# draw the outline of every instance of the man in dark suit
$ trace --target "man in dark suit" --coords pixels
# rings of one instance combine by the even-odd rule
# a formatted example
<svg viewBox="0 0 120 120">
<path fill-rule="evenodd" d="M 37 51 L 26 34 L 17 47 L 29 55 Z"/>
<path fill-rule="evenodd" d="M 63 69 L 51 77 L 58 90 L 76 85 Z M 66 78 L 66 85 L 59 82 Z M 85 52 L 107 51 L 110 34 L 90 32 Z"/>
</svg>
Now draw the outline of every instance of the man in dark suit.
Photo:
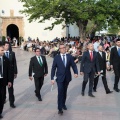
<svg viewBox="0 0 120 120">
<path fill-rule="evenodd" d="M 96 70 L 97 67 L 97 71 L 99 75 L 100 73 L 99 65 L 97 64 L 99 64 L 98 61 L 97 54 L 94 50 L 93 52 L 94 48 L 94 47 L 92 43 L 89 43 L 87 47 L 88 47 L 88 50 L 87 51 L 83 53 L 83 56 L 81 61 L 80 74 L 82 75 L 84 74 L 83 80 L 84 78 L 82 85 L 82 91 L 81 93 L 83 97 L 84 95 L 84 93 L 86 85 L 88 81 L 89 78 L 89 89 L 88 96 L 92 97 L 96 97 L 92 94 L 93 85 L 94 77 Z"/>
<path fill-rule="evenodd" d="M 43 101 L 42 100 L 41 96 L 40 91 L 43 85 L 44 81 L 44 75 L 45 77 L 48 73 L 48 68 L 46 60 L 47 59 L 43 56 L 41 56 L 41 53 L 39 48 L 36 48 L 35 51 L 35 56 L 31 58 L 29 66 L 29 79 L 32 80 L 33 79 L 32 76 L 32 71 L 34 75 L 33 74 L 35 85 L 35 91 L 36 97 L 37 97 L 39 101 Z"/>
<path fill-rule="evenodd" d="M 99 65 L 100 71 L 102 72 L 101 76 L 102 74 L 102 81 L 107 95 L 108 94 L 113 92 L 111 90 L 110 92 L 110 88 L 109 90 L 106 78 L 106 55 L 104 51 L 103 53 L 103 48 L 100 44 L 100 46 L 98 46 L 98 52 L 97 53 Z M 99 76 L 98 76 L 94 78 L 94 84 L 93 91 L 96 92 L 98 82 L 99 78 Z"/>
<path fill-rule="evenodd" d="M 4 105 L 4 100 L 6 85 L 8 85 L 9 89 L 12 85 L 10 81 L 11 79 L 10 73 L 11 75 L 11 71 L 8 58 L 7 59 L 4 55 L 3 57 L 4 53 L 4 49 L 2 44 L 0 42 L 0 119 L 4 118 L 2 117 L 2 113 Z"/>
<path fill-rule="evenodd" d="M 117 92 L 120 92 L 120 88 L 119 90 L 118 86 L 120 75 L 120 39 L 117 39 L 116 42 L 116 47 L 113 47 L 111 50 L 110 59 L 110 63 L 111 67 L 114 71 L 115 75 L 114 90 Z"/>
<path fill-rule="evenodd" d="M 59 47 L 60 54 L 55 56 L 52 67 L 51 72 L 51 82 L 53 85 L 55 81 L 54 80 L 55 74 L 56 76 L 56 80 L 58 88 L 58 114 L 63 114 L 63 113 L 62 109 L 67 110 L 67 108 L 65 104 L 67 95 L 67 90 L 69 83 L 70 82 L 72 78 L 71 77 L 70 67 L 72 67 L 72 68 L 74 72 L 74 76 L 77 77 L 78 77 L 78 72 L 76 64 L 75 65 L 73 57 L 69 54 L 66 54 L 66 46 L 65 48 L 64 44 L 61 44 Z M 56 70 L 57 68 L 57 72 Z"/>
<path fill-rule="evenodd" d="M 17 70 L 17 66 L 16 61 L 15 52 L 9 50 L 10 45 L 9 42 L 5 42 L 4 45 L 4 53 L 5 51 L 4 56 L 5 56 L 9 59 L 11 70 L 11 78 L 12 86 L 9 88 L 8 89 L 9 97 L 10 107 L 15 108 L 16 106 L 14 104 L 15 99 L 14 94 L 14 90 L 13 86 L 14 80 L 17 76 L 18 71 Z M 6 100 L 6 95 L 5 98 Z M 6 94 L 6 91 L 5 92 Z"/>
</svg>

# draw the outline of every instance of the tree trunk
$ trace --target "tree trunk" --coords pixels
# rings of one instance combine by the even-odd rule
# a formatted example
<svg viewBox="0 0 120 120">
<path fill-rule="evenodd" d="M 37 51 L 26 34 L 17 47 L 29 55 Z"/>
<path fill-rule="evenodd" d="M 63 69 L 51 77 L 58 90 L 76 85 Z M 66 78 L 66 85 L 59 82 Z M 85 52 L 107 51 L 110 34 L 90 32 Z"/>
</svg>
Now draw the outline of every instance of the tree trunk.
<svg viewBox="0 0 120 120">
<path fill-rule="evenodd" d="M 77 23 L 78 27 L 79 27 L 80 39 L 84 41 L 85 40 L 87 36 L 86 35 L 86 29 L 88 22 L 88 20 L 83 21 L 79 20 Z"/>
</svg>

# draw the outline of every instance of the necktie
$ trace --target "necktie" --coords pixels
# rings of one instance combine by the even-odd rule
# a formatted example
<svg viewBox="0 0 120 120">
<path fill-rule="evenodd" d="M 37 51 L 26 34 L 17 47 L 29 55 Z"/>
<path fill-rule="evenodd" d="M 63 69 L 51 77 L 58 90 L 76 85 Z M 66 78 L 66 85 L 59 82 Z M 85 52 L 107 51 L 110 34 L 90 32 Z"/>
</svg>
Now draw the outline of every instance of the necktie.
<svg viewBox="0 0 120 120">
<path fill-rule="evenodd" d="M 65 55 L 63 55 L 63 60 L 64 66 L 66 66 L 65 61 Z"/>
<path fill-rule="evenodd" d="M 90 52 L 90 58 L 92 62 L 93 59 L 93 52 Z"/>
<path fill-rule="evenodd" d="M 43 65 L 41 60 L 40 57 L 38 57 L 40 66 L 42 67 L 42 65 Z"/>
<path fill-rule="evenodd" d="M 1 77 L 3 77 L 2 66 L 2 59 L 0 57 L 0 73 Z"/>
<path fill-rule="evenodd" d="M 9 55 L 7 51 L 6 53 L 6 57 L 9 58 Z"/>
<path fill-rule="evenodd" d="M 118 53 L 120 57 L 120 48 L 118 48 Z"/>
</svg>

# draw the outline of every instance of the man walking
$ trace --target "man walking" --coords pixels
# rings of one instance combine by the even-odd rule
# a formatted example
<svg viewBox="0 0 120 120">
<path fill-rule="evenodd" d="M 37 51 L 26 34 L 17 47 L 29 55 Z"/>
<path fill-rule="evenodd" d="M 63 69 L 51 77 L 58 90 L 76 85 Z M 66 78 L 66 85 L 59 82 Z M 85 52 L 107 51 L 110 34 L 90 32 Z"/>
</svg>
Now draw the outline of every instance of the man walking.
<svg viewBox="0 0 120 120">
<path fill-rule="evenodd" d="M 98 46 L 98 52 L 97 53 L 99 65 L 100 71 L 102 71 L 102 81 L 107 95 L 108 94 L 109 94 L 113 92 L 114 91 L 110 91 L 110 88 L 109 90 L 106 78 L 106 55 L 104 51 L 103 53 L 103 48 L 100 44 L 100 46 Z M 99 76 L 98 76 L 94 78 L 94 82 L 93 91 L 96 92 L 98 91 L 96 91 L 99 78 Z"/>
<path fill-rule="evenodd" d="M 14 94 L 14 90 L 13 86 L 14 80 L 17 76 L 18 72 L 17 70 L 17 66 L 15 52 L 9 50 L 10 45 L 9 42 L 5 42 L 4 45 L 4 53 L 5 51 L 4 56 L 6 56 L 9 60 L 10 65 L 11 69 L 11 79 L 12 85 L 9 89 L 8 87 L 9 98 L 10 106 L 11 108 L 15 108 L 16 106 L 14 104 L 15 98 Z M 6 100 L 6 95 L 5 98 Z M 5 92 L 6 94 L 6 91 Z"/>
<path fill-rule="evenodd" d="M 114 88 L 113 88 L 116 92 L 120 92 L 120 88 L 119 90 L 118 86 L 120 75 L 120 39 L 117 39 L 116 42 L 116 47 L 113 47 L 111 50 L 110 59 L 110 63 L 111 67 L 114 71 L 115 75 Z"/>
<path fill-rule="evenodd" d="M 37 97 L 39 101 L 43 101 L 42 100 L 41 96 L 40 91 L 43 85 L 44 81 L 44 75 L 45 77 L 48 73 L 48 68 L 46 60 L 47 59 L 43 56 L 42 56 L 39 48 L 36 48 L 35 51 L 35 56 L 31 58 L 29 66 L 29 79 L 32 80 L 33 79 L 32 76 L 32 72 L 34 74 L 33 77 L 34 77 L 35 87 L 35 91 L 36 97 Z"/>
<path fill-rule="evenodd" d="M 11 71 L 8 58 L 7 59 L 4 55 L 3 57 L 4 53 L 4 49 L 2 43 L 0 43 L 0 119 L 2 119 L 3 118 L 2 113 L 4 105 L 4 100 L 6 85 L 8 85 L 9 89 L 12 85 L 10 81 L 11 79 L 10 73 L 11 75 Z"/>
<path fill-rule="evenodd" d="M 53 85 L 55 81 L 54 78 L 56 74 L 56 80 L 58 88 L 58 114 L 62 114 L 61 115 L 63 114 L 63 109 L 66 110 L 67 110 L 67 108 L 65 104 L 66 102 L 67 94 L 67 90 L 69 83 L 70 82 L 72 78 L 71 77 L 71 73 L 70 68 L 71 66 L 74 72 L 74 76 L 75 78 L 78 77 L 78 72 L 76 64 L 74 62 L 73 58 L 70 54 L 66 54 L 66 48 L 64 44 L 60 44 L 59 48 L 60 54 L 55 56 L 52 66 L 51 73 L 51 82 Z"/>
<path fill-rule="evenodd" d="M 93 52 L 94 48 L 94 47 L 92 43 L 89 43 L 87 47 L 88 47 L 88 50 L 85 52 L 84 52 L 81 63 L 80 70 L 80 74 L 83 75 L 84 75 L 83 78 L 82 89 L 82 93 L 81 91 L 82 96 L 84 96 L 85 88 L 89 78 L 89 89 L 88 96 L 92 97 L 96 97 L 92 94 L 93 85 L 94 77 L 96 70 L 97 67 L 97 71 L 99 75 L 100 73 L 99 67 L 98 63 L 99 65 L 98 61 L 97 54 L 94 50 Z"/>
</svg>

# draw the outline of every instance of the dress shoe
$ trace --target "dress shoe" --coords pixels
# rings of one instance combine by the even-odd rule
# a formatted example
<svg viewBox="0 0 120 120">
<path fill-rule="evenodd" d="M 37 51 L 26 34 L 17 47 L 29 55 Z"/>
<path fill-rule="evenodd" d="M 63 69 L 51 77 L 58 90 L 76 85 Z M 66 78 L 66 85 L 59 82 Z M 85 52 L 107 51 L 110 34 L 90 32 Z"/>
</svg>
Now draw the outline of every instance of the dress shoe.
<svg viewBox="0 0 120 120">
<path fill-rule="evenodd" d="M 109 94 L 113 92 L 114 91 L 107 91 L 106 94 Z"/>
<path fill-rule="evenodd" d="M 88 94 L 88 96 L 92 97 L 96 97 L 92 94 Z"/>
<path fill-rule="evenodd" d="M 15 108 L 17 107 L 13 104 L 11 104 L 10 106 L 11 108 Z"/>
<path fill-rule="evenodd" d="M 81 95 L 84 96 L 85 95 L 84 92 L 81 92 Z"/>
<path fill-rule="evenodd" d="M 0 119 L 4 118 L 3 117 L 0 113 Z"/>
<path fill-rule="evenodd" d="M 65 106 L 62 108 L 65 110 L 67 110 L 67 107 Z"/>
<path fill-rule="evenodd" d="M 120 89 L 117 88 L 113 88 L 116 92 L 120 92 Z"/>
<path fill-rule="evenodd" d="M 62 115 L 64 113 L 62 112 L 64 111 L 60 110 L 59 109 L 58 114 Z"/>
<path fill-rule="evenodd" d="M 42 98 L 40 97 L 38 97 L 38 101 L 42 101 Z"/>
</svg>

